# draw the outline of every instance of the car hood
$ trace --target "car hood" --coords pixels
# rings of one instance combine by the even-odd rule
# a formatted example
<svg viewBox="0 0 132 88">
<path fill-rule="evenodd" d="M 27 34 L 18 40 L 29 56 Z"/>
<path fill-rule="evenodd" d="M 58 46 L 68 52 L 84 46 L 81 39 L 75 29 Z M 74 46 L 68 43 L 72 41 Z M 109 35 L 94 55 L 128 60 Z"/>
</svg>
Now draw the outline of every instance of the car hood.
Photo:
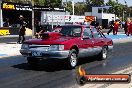
<svg viewBox="0 0 132 88">
<path fill-rule="evenodd" d="M 59 37 L 54 38 L 40 39 L 32 39 L 28 40 L 25 42 L 23 43 L 34 44 L 44 44 L 48 45 L 57 44 L 65 44 L 63 43 L 69 40 L 75 39 L 77 37 L 69 37 L 61 36 Z"/>
</svg>

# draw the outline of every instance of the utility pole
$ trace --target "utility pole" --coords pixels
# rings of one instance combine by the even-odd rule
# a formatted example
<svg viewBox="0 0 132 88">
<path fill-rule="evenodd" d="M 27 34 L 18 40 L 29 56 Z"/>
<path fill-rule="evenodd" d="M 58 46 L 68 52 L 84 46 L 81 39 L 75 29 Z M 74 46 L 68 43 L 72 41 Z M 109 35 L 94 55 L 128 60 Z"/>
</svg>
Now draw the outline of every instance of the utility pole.
<svg viewBox="0 0 132 88">
<path fill-rule="evenodd" d="M 124 8 L 123 11 L 123 16 L 122 20 L 124 21 Z"/>
<path fill-rule="evenodd" d="M 74 0 L 72 2 L 72 3 L 73 15 L 74 17 Z"/>
<path fill-rule="evenodd" d="M 33 11 L 34 5 L 34 0 L 31 1 L 32 5 L 32 39 L 35 33 L 34 26 L 34 9 Z"/>
<path fill-rule="evenodd" d="M 53 12 L 53 8 L 52 11 L 52 30 L 53 28 L 53 24 L 54 18 L 53 15 L 54 17 Z"/>
<path fill-rule="evenodd" d="M 125 6 L 125 12 L 124 10 L 123 14 L 124 20 L 125 18 L 124 12 L 127 13 L 128 7 L 126 0 L 124 0 Z M 126 16 L 127 18 L 127 15 Z"/>
<path fill-rule="evenodd" d="M 2 6 L 2 1 L 0 0 L 0 27 L 3 27 L 3 20 L 2 11 L 1 4 Z"/>
<path fill-rule="evenodd" d="M 72 0 L 72 9 L 73 17 L 72 15 L 73 21 L 73 25 L 74 23 L 74 0 Z"/>
</svg>

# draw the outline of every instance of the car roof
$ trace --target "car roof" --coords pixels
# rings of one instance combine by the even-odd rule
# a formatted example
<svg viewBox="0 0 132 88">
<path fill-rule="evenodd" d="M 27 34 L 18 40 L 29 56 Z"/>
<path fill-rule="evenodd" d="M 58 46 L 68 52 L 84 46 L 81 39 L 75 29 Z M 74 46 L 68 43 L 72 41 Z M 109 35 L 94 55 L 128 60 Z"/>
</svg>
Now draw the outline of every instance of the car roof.
<svg viewBox="0 0 132 88">
<path fill-rule="evenodd" d="M 60 25 L 63 26 L 70 26 L 74 27 L 72 26 L 79 27 L 77 26 L 84 27 L 88 27 L 89 29 L 90 25 L 86 25 L 74 24 L 67 24 L 69 25 L 65 24 L 67 25 Z"/>
</svg>

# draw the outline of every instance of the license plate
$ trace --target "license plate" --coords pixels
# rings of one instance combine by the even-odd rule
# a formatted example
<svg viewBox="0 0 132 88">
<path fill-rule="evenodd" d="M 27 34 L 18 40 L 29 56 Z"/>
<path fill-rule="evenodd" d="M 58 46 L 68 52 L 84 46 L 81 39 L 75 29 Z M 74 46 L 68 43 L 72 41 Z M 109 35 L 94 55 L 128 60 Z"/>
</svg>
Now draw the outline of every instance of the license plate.
<svg viewBox="0 0 132 88">
<path fill-rule="evenodd" d="M 41 52 L 32 52 L 32 56 L 42 56 Z"/>
</svg>

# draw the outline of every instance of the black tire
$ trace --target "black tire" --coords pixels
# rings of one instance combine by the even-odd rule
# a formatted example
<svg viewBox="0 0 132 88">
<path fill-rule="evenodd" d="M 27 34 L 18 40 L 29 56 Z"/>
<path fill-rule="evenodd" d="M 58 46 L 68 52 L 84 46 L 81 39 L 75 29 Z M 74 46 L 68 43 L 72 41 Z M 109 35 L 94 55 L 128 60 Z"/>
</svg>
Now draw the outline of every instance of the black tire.
<svg viewBox="0 0 132 88">
<path fill-rule="evenodd" d="M 38 58 L 28 57 L 27 56 L 28 65 L 29 63 L 30 67 L 37 67 L 39 62 L 39 59 Z"/>
<path fill-rule="evenodd" d="M 108 56 L 108 51 L 107 46 L 103 46 L 105 47 L 102 47 L 102 49 L 98 56 L 97 55 L 98 60 L 106 60 Z"/>
<path fill-rule="evenodd" d="M 80 77 L 79 82 L 80 85 L 84 85 L 87 81 L 87 79 L 83 76 L 84 77 Z"/>
<path fill-rule="evenodd" d="M 68 58 L 68 62 L 67 60 L 68 64 L 68 68 L 73 69 L 77 66 L 78 58 L 77 59 L 78 54 L 77 56 L 77 51 L 74 49 L 70 50 L 70 52 Z"/>
<path fill-rule="evenodd" d="M 87 81 L 87 79 L 83 76 L 77 76 L 76 80 L 77 84 L 80 84 L 78 85 L 83 86 Z"/>
</svg>

